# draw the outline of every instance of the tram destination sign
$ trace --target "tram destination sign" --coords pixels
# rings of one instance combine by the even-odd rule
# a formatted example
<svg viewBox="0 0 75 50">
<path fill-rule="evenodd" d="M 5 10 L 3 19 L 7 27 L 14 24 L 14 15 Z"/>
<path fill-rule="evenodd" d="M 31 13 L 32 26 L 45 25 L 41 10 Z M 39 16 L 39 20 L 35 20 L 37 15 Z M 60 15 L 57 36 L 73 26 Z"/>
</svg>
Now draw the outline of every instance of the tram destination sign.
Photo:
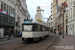
<svg viewBox="0 0 75 50">
<path fill-rule="evenodd" d="M 24 21 L 24 23 L 32 23 L 32 21 Z"/>
</svg>

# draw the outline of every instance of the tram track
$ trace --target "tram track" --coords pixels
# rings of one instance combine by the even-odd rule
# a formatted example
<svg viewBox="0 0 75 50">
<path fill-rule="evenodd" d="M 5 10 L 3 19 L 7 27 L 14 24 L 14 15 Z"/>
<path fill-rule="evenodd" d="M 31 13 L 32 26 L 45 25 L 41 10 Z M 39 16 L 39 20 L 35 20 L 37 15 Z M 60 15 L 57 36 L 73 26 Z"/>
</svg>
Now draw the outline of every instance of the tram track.
<svg viewBox="0 0 75 50">
<path fill-rule="evenodd" d="M 13 43 L 20 41 L 20 38 L 19 40 L 8 42 L 5 41 L 4 44 L 2 41 L 0 45 L 1 46 Z"/>
<path fill-rule="evenodd" d="M 54 39 L 53 43 L 51 43 L 51 45 L 45 50 L 49 50 L 49 48 L 55 43 L 56 39 L 55 37 L 55 41 Z"/>
<path fill-rule="evenodd" d="M 16 43 L 9 44 L 8 43 L 8 47 L 2 47 L 2 49 L 0 50 L 11 50 L 9 49 L 13 50 L 17 50 L 23 47 L 30 45 L 30 43 L 27 43 L 20 41 L 18 43 L 14 42 Z M 6 46 L 7 46 L 7 45 L 3 45 Z M 9 47 L 9 45 L 10 45 L 10 46 Z"/>
<path fill-rule="evenodd" d="M 11 50 L 54 50 L 50 48 L 53 48 L 53 46 L 57 46 L 55 45 L 55 42 L 56 44 L 59 44 L 57 43 L 59 39 L 58 39 L 59 37 L 58 36 L 51 36 L 39 42 L 28 42 L 26 43 L 26 42 L 23 42 L 18 40 L 16 42 L 13 42 L 13 43 L 10 42 L 9 44 L 6 43 L 6 44 L 3 44 L 3 45 L 2 44 L 0 48 L 1 50 L 3 49 L 3 50 L 10 50 L 11 49 Z M 18 42 L 16 43 L 16 42 Z M 1 48 L 3 48 L 1 49 Z"/>
<path fill-rule="evenodd" d="M 56 37 L 54 41 L 46 50 L 50 50 L 50 48 L 53 49 L 54 50 L 53 46 L 55 46 L 60 42 L 60 38 L 58 37 Z M 59 40 L 58 41 L 58 39 L 59 39 Z M 51 47 L 52 47 L 53 48 L 51 48 Z"/>
<path fill-rule="evenodd" d="M 56 37 L 50 37 L 50 40 L 45 42 L 40 46 L 35 49 L 36 50 L 40 49 L 42 47 L 48 43 L 54 38 Z"/>
<path fill-rule="evenodd" d="M 31 44 L 26 44 L 24 45 L 16 48 L 13 50 L 18 50 L 19 49 L 27 46 Z"/>
<path fill-rule="evenodd" d="M 48 41 L 43 44 L 35 49 L 36 50 L 49 50 L 50 49 L 50 50 L 54 49 L 53 46 L 54 44 L 56 47 L 56 43 L 57 45 L 60 41 L 60 39 L 58 43 L 58 40 L 59 37 L 57 36 L 55 36 Z M 53 48 L 51 49 L 49 48 Z"/>
</svg>

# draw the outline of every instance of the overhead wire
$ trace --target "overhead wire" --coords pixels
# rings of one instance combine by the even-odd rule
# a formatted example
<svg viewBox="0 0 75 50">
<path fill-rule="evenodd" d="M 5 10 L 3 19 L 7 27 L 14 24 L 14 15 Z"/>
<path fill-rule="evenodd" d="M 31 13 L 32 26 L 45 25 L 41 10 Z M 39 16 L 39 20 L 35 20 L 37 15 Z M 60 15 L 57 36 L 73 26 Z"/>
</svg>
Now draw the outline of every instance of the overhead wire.
<svg viewBox="0 0 75 50">
<path fill-rule="evenodd" d="M 39 6 L 42 7 L 54 7 L 51 5 L 49 6 Z M 33 0 L 31 0 L 32 3 L 36 6 L 38 5 L 34 3 Z M 43 12 L 43 14 L 44 14 L 44 13 Z"/>
<path fill-rule="evenodd" d="M 33 4 L 37 6 L 32 0 L 31 0 Z"/>
<path fill-rule="evenodd" d="M 37 6 L 38 5 L 34 3 L 33 0 L 31 0 L 32 3 Z M 42 7 L 53 7 L 51 6 L 39 6 Z"/>
</svg>

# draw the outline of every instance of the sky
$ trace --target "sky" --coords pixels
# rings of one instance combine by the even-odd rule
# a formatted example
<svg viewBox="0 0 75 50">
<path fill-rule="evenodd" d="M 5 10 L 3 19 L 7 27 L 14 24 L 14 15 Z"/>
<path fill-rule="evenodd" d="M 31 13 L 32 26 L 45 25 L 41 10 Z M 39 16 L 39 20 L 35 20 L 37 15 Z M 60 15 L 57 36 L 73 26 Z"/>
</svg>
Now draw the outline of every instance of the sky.
<svg viewBox="0 0 75 50">
<path fill-rule="evenodd" d="M 30 19 L 31 19 L 35 20 L 36 10 L 37 6 L 40 6 L 42 10 L 43 10 L 45 11 L 41 11 L 41 12 L 43 16 L 43 22 L 44 20 L 46 23 L 47 19 L 45 18 L 49 18 L 49 17 L 51 14 L 51 6 L 52 0 L 26 0 L 27 8 L 31 16 L 30 15 Z"/>
</svg>

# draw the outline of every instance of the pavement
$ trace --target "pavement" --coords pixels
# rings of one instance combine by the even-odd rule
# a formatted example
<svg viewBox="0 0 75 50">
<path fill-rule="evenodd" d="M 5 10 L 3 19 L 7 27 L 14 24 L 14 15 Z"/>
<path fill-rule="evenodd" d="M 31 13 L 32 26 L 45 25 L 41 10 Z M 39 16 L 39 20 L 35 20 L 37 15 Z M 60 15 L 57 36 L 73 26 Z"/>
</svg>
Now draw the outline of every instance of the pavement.
<svg viewBox="0 0 75 50">
<path fill-rule="evenodd" d="M 67 36 L 65 35 L 63 39 L 61 35 L 60 37 L 60 41 L 58 45 L 59 46 L 53 46 L 57 49 L 55 50 L 75 50 L 75 37 Z"/>
<path fill-rule="evenodd" d="M 11 37 L 5 36 L 2 38 L 0 38 L 0 42 L 4 41 L 11 40 L 19 38 L 20 37 L 14 37 L 12 34 Z"/>
</svg>

